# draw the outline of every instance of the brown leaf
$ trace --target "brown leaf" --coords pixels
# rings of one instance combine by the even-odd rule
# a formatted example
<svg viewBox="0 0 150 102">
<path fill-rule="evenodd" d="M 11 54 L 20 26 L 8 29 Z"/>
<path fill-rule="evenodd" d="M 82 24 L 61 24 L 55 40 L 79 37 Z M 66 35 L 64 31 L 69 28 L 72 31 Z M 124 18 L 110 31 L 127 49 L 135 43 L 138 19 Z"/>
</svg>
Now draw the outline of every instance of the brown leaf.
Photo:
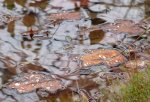
<svg viewBox="0 0 150 102">
<path fill-rule="evenodd" d="M 49 75 L 48 75 L 41 73 L 21 73 L 20 76 L 16 77 L 17 78 L 13 80 L 15 81 L 9 83 L 8 86 L 9 88 L 13 88 L 19 90 L 17 91 L 21 93 L 30 92 L 34 90 L 39 89 L 41 88 L 46 90 L 52 93 L 54 93 L 58 90 L 63 90 L 64 88 L 64 87 L 63 83 L 59 80 L 53 78 Z"/>
<path fill-rule="evenodd" d="M 26 72 L 35 71 L 41 71 L 45 69 L 41 66 L 37 65 L 35 65 L 30 63 L 23 65 L 25 63 L 22 63 L 22 66 L 20 68 L 22 72 Z"/>
<path fill-rule="evenodd" d="M 16 6 L 14 4 L 15 0 L 5 0 L 4 3 L 6 4 L 8 9 L 12 9 Z"/>
<path fill-rule="evenodd" d="M 84 67 L 100 64 L 105 64 L 112 67 L 112 66 L 116 66 L 126 61 L 126 58 L 121 54 L 117 51 L 116 50 L 106 49 L 98 49 L 100 50 L 92 51 L 92 52 L 87 54 L 80 57 L 80 60 L 83 61 L 83 65 Z"/>
<path fill-rule="evenodd" d="M 25 6 L 25 4 L 27 0 L 15 0 L 16 3 L 22 6 Z"/>
<path fill-rule="evenodd" d="M 76 20 L 81 18 L 81 16 L 79 12 L 69 12 L 71 13 L 67 12 L 63 12 L 65 13 L 60 13 L 50 14 L 48 17 L 48 19 L 53 20 Z"/>
<path fill-rule="evenodd" d="M 42 1 L 37 1 L 34 3 L 30 3 L 29 5 L 34 7 L 38 7 L 42 9 L 45 9 L 46 8 L 48 4 L 48 0 L 40 0 Z"/>
<path fill-rule="evenodd" d="M 100 42 L 104 37 L 105 33 L 104 35 L 104 31 L 100 30 L 93 30 L 95 31 L 91 31 L 89 35 L 91 45 L 92 44 L 96 44 Z"/>
<path fill-rule="evenodd" d="M 139 25 L 134 23 L 133 21 L 129 20 L 116 20 L 115 23 L 107 24 L 102 27 L 104 30 L 109 30 L 110 32 L 117 33 L 127 33 L 131 35 L 129 36 L 136 36 L 144 32 L 144 28 L 143 30 L 140 26 L 139 28 Z"/>
<path fill-rule="evenodd" d="M 89 0 L 80 0 L 80 5 L 83 7 L 88 7 Z"/>
<path fill-rule="evenodd" d="M 8 23 L 8 27 L 7 31 L 11 33 L 13 37 L 14 35 L 14 31 L 15 25 L 15 21 L 10 21 L 12 22 Z"/>
<path fill-rule="evenodd" d="M 34 13 L 30 13 L 26 15 L 25 15 L 23 19 L 23 24 L 28 27 L 29 27 L 35 24 L 36 20 L 36 18 L 34 17 L 36 17 Z"/>
</svg>

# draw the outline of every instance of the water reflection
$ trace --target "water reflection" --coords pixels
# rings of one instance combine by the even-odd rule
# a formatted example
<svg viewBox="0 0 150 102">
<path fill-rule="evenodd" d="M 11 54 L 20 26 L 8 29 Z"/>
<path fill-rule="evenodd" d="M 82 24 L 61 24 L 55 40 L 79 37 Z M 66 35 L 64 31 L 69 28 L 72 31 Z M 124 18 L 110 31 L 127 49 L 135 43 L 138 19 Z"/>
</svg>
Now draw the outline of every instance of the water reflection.
<svg viewBox="0 0 150 102">
<path fill-rule="evenodd" d="M 103 86 L 95 82 L 96 75 L 89 75 L 89 73 L 93 72 L 85 67 L 85 74 L 88 70 L 88 75 L 80 77 L 79 72 L 80 66 L 82 62 L 78 61 L 78 57 L 86 52 L 83 51 L 88 50 L 102 48 L 113 48 L 112 44 L 118 44 L 117 41 L 121 41 L 126 37 L 123 35 L 115 35 L 111 33 L 107 33 L 101 30 L 89 30 L 93 26 L 97 27 L 107 22 L 112 22 L 117 19 L 128 19 L 133 20 L 137 22 L 141 20 L 146 16 L 149 16 L 149 0 L 101 0 L 101 2 L 98 0 L 89 0 L 90 7 L 80 11 L 79 1 L 65 0 L 43 0 L 39 1 L 19 0 L 0 0 L 0 17 L 7 14 L 11 15 L 4 21 L 0 21 L 0 71 L 2 74 L 0 77 L 2 81 L 2 86 L 9 81 L 14 75 L 18 75 L 18 73 L 26 72 L 27 73 L 34 71 L 42 71 L 51 74 L 61 75 L 62 79 L 72 81 L 66 90 L 56 92 L 55 94 L 51 94 L 44 90 L 40 89 L 34 91 L 30 93 L 20 94 L 14 90 L 8 90 L 7 88 L 3 87 L 0 92 L 0 101 L 5 102 L 9 102 L 13 101 L 18 102 L 39 102 L 40 100 L 46 102 L 63 102 L 80 101 L 81 97 L 85 97 L 90 99 L 96 89 L 98 91 L 98 87 Z M 76 17 L 71 17 L 71 15 L 68 17 L 57 17 L 60 19 L 54 19 L 52 20 L 46 17 L 51 13 L 68 12 L 73 12 L 77 12 Z M 11 22 L 7 22 L 11 17 L 14 18 Z M 77 14 L 82 14 L 81 19 Z M 99 67 L 97 68 L 106 69 L 106 67 Z M 89 18 L 84 19 L 88 14 Z M 72 18 L 80 18 L 75 20 Z M 66 75 L 71 74 L 71 77 Z M 106 71 L 109 71 L 108 67 Z M 85 4 L 81 4 L 84 6 Z M 67 20 L 63 19 L 67 18 Z"/>
</svg>

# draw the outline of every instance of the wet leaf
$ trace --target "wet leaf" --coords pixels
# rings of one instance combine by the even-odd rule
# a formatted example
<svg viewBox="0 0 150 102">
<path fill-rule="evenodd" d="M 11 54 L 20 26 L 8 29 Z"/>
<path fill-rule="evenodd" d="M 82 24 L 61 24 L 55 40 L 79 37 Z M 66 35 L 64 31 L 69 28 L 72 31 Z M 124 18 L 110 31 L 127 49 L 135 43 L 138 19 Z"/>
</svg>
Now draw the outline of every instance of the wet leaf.
<svg viewBox="0 0 150 102">
<path fill-rule="evenodd" d="M 126 60 L 126 59 L 122 54 L 115 50 L 107 49 L 98 49 L 100 50 L 92 51 L 92 52 L 87 54 L 80 57 L 80 59 L 83 63 L 83 66 L 86 67 L 99 64 L 105 64 L 112 67 L 112 66 L 116 66 L 120 64 L 125 62 Z"/>
<path fill-rule="evenodd" d="M 45 9 L 48 5 L 48 0 L 42 0 L 40 1 L 35 1 L 35 3 L 30 3 L 29 5 L 34 7 L 38 7 L 42 9 Z"/>
<path fill-rule="evenodd" d="M 36 20 L 36 17 L 34 13 L 30 13 L 26 15 L 25 15 L 23 19 L 23 24 L 28 27 L 30 27 L 35 24 Z"/>
<path fill-rule="evenodd" d="M 59 80 L 53 78 L 49 75 L 43 74 L 44 73 L 39 73 L 35 72 L 37 73 L 22 73 L 18 76 L 13 79 L 14 80 L 7 85 L 9 86 L 7 87 L 12 88 L 19 90 L 17 91 L 21 93 L 30 92 L 37 89 L 43 89 L 48 91 L 52 93 L 54 93 L 58 90 L 63 90 L 64 88 L 63 83 Z"/>
<path fill-rule="evenodd" d="M 25 64 L 27 63 L 21 63 L 22 67 L 20 67 L 21 71 L 24 72 L 37 71 L 41 71 L 45 69 L 41 66 L 37 65 L 36 65 L 29 63 Z"/>
<path fill-rule="evenodd" d="M 88 7 L 89 0 L 80 0 L 80 5 L 83 7 Z"/>
<path fill-rule="evenodd" d="M 24 7 L 27 0 L 15 0 L 16 3 Z"/>
<path fill-rule="evenodd" d="M 14 0 L 5 0 L 4 2 L 7 6 L 7 8 L 11 10 L 15 7 L 14 2 Z"/>
<path fill-rule="evenodd" d="M 48 19 L 53 20 L 77 20 L 81 18 L 81 16 L 79 12 L 63 12 L 65 13 L 60 13 L 50 14 L 48 17 Z"/>
<path fill-rule="evenodd" d="M 144 32 L 144 28 L 143 30 L 140 26 L 139 28 L 139 25 L 134 23 L 133 21 L 129 20 L 116 20 L 115 23 L 113 23 L 107 24 L 102 27 L 104 30 L 109 30 L 109 32 L 118 33 L 128 33 L 130 37 L 131 36 L 136 36 Z"/>
<path fill-rule="evenodd" d="M 15 21 L 10 21 L 12 22 L 8 23 L 8 27 L 7 31 L 10 33 L 11 33 L 12 36 L 14 36 L 14 31 L 15 25 Z"/>
<path fill-rule="evenodd" d="M 100 30 L 96 30 L 91 32 L 90 33 L 89 35 L 91 44 L 96 44 L 100 42 L 103 38 L 105 34 L 104 35 L 104 31 Z"/>
</svg>

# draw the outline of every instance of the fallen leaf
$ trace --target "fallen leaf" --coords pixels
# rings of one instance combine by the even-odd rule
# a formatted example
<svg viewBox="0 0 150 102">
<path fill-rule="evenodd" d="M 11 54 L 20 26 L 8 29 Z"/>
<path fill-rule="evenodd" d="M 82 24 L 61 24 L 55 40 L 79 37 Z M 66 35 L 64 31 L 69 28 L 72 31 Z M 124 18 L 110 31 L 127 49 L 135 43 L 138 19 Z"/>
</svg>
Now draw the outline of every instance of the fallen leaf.
<svg viewBox="0 0 150 102">
<path fill-rule="evenodd" d="M 77 20 L 81 18 L 81 16 L 79 12 L 65 12 L 63 13 L 58 13 L 50 14 L 46 17 L 48 17 L 48 19 L 53 20 Z"/>
<path fill-rule="evenodd" d="M 23 24 L 28 27 L 30 27 L 35 24 L 36 21 L 36 17 L 34 13 L 30 13 L 26 15 L 23 17 Z"/>
<path fill-rule="evenodd" d="M 102 29 L 104 30 L 108 30 L 109 32 L 118 33 L 128 33 L 130 37 L 131 36 L 136 36 L 144 32 L 144 28 L 143 30 L 139 25 L 134 23 L 133 21 L 129 20 L 116 20 L 115 23 L 111 23 L 109 24 L 103 25 Z"/>
<path fill-rule="evenodd" d="M 30 92 L 37 89 L 43 89 L 48 91 L 52 93 L 54 93 L 58 90 L 63 90 L 65 88 L 63 83 L 60 80 L 52 78 L 50 75 L 48 75 L 41 73 L 37 73 L 38 72 L 34 73 L 21 73 L 20 76 L 18 76 L 12 80 L 15 80 L 11 82 L 8 85 L 9 89 L 10 88 L 18 89 L 16 90 L 21 93 Z"/>
<path fill-rule="evenodd" d="M 80 0 L 80 6 L 84 7 L 88 7 L 89 0 Z"/>
<path fill-rule="evenodd" d="M 8 23 L 8 27 L 7 31 L 11 33 L 12 36 L 14 36 L 14 31 L 15 23 L 16 22 L 12 21 Z"/>
<path fill-rule="evenodd" d="M 95 31 L 91 31 L 89 35 L 91 46 L 93 44 L 97 44 L 98 43 L 104 38 L 105 34 L 105 32 L 101 30 L 93 30 Z"/>
<path fill-rule="evenodd" d="M 35 7 L 41 8 L 42 10 L 46 8 L 48 5 L 48 0 L 41 0 L 39 1 L 35 1 L 35 3 L 31 3 L 28 5 Z"/>
<path fill-rule="evenodd" d="M 16 3 L 24 7 L 27 0 L 15 0 Z"/>
<path fill-rule="evenodd" d="M 13 0 L 5 0 L 4 2 L 6 5 L 8 9 L 12 10 L 15 6 L 14 2 L 15 4 L 15 1 Z"/>
<path fill-rule="evenodd" d="M 83 63 L 83 66 L 86 67 L 99 64 L 105 64 L 111 67 L 116 66 L 120 64 L 125 62 L 126 60 L 126 59 L 121 53 L 116 50 L 108 49 L 98 49 L 100 50 L 92 51 L 92 52 L 82 56 L 79 58 Z"/>
</svg>

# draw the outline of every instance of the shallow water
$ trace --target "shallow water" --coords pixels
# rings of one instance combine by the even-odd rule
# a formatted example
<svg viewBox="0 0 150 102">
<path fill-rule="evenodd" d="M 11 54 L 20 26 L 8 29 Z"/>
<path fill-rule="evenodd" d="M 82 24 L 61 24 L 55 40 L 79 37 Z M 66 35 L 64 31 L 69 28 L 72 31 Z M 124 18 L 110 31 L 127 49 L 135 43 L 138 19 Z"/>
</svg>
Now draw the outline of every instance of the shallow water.
<svg viewBox="0 0 150 102">
<path fill-rule="evenodd" d="M 0 27 L 0 85 L 1 88 L 0 93 L 0 101 L 3 102 L 71 102 L 75 101 L 80 102 L 83 97 L 88 100 L 98 100 L 101 95 L 99 88 L 106 86 L 108 83 L 102 80 L 103 83 L 99 83 L 99 76 L 95 75 L 95 72 L 110 72 L 110 68 L 104 65 L 90 66 L 82 69 L 82 61 L 77 58 L 80 56 L 88 53 L 92 50 L 101 49 L 116 49 L 119 41 L 125 41 L 125 43 L 135 40 L 131 38 L 127 39 L 126 34 L 117 34 L 115 35 L 111 32 L 102 30 L 103 25 L 108 23 L 113 22 L 118 19 L 132 20 L 136 22 L 139 22 L 145 18 L 150 16 L 147 8 L 148 3 L 141 0 L 101 0 L 99 3 L 99 0 L 90 0 L 89 7 L 85 8 L 79 7 L 80 8 L 75 8 L 73 3 L 69 0 L 44 0 L 33 2 L 29 0 L 16 0 L 16 4 L 10 0 L 0 0 L 0 16 L 4 14 L 8 14 L 14 17 L 15 16 L 16 21 L 7 22 L 10 17 L 4 17 L 0 18 L 1 22 Z M 21 73 L 28 73 L 33 72 L 43 72 L 48 73 L 54 77 L 60 78 L 65 83 L 66 87 L 65 89 L 62 89 L 51 92 L 41 89 L 34 90 L 30 92 L 20 93 L 16 90 L 5 87 L 5 84 L 9 82 L 14 80 L 14 76 L 18 75 Z M 46 18 L 50 13 L 64 12 L 64 11 L 68 12 L 73 11 L 79 12 L 83 15 L 80 19 L 74 20 L 54 20 L 52 21 Z M 114 79 L 115 75 L 110 75 L 110 79 Z M 52 4 L 55 7 L 51 7 Z"/>
</svg>

